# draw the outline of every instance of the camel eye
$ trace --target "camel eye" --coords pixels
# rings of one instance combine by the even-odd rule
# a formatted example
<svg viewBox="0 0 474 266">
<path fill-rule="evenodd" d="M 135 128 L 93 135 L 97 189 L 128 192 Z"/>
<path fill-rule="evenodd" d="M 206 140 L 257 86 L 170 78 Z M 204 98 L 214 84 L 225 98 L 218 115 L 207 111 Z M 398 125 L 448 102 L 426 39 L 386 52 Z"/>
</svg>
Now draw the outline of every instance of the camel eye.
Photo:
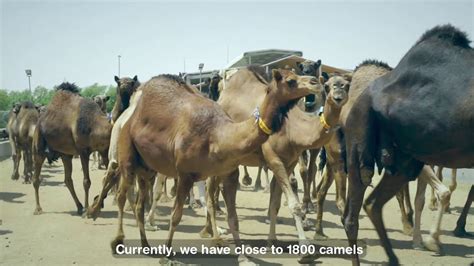
<svg viewBox="0 0 474 266">
<path fill-rule="evenodd" d="M 289 86 L 295 86 L 296 84 L 296 80 L 294 79 L 288 79 L 287 82 Z"/>
</svg>

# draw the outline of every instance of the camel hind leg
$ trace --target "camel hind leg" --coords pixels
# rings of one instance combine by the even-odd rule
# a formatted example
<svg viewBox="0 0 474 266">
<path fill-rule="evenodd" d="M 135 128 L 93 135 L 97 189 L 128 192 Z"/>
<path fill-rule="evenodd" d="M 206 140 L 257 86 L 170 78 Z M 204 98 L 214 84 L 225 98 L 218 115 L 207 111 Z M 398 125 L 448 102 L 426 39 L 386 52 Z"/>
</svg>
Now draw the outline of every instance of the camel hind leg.
<svg viewBox="0 0 474 266">
<path fill-rule="evenodd" d="M 405 203 L 406 198 L 407 196 L 408 184 L 405 184 L 402 189 L 396 193 L 396 197 L 399 204 L 399 206 L 401 213 L 401 219 L 403 226 L 403 232 L 405 235 L 409 235 L 409 236 L 413 234 L 413 225 L 411 221 L 410 223 L 409 212 L 406 208 Z"/>
<path fill-rule="evenodd" d="M 163 174 L 158 173 L 155 179 L 155 181 L 153 187 L 153 194 L 151 207 L 146 219 L 148 228 L 150 230 L 156 230 L 154 220 L 155 212 L 158 200 L 162 197 L 163 193 L 166 193 L 163 189 L 166 182 L 166 176 L 162 175 Z"/>
<path fill-rule="evenodd" d="M 136 209 L 135 213 L 136 219 L 137 220 L 140 233 L 142 247 L 148 247 L 150 246 L 147 240 L 145 229 L 144 217 L 145 201 L 147 197 L 148 189 L 149 191 L 148 182 L 144 179 L 145 177 L 141 175 L 140 174 L 137 180 L 139 190 L 138 192 L 138 196 L 136 204 Z"/>
<path fill-rule="evenodd" d="M 171 248 L 174 233 L 178 224 L 180 223 L 182 217 L 183 211 L 184 202 L 186 197 L 193 185 L 193 177 L 188 175 L 183 174 L 179 174 L 178 177 L 177 183 L 176 196 L 171 216 L 168 237 L 167 242 L 167 246 Z"/>
<path fill-rule="evenodd" d="M 466 202 L 464 206 L 461 214 L 457 222 L 456 227 L 453 232 L 455 236 L 462 237 L 472 237 L 473 235 L 469 233 L 466 232 L 465 228 L 467 216 L 472 203 L 474 199 L 474 185 L 472 185 L 467 198 Z"/>
<path fill-rule="evenodd" d="M 39 187 L 41 182 L 40 177 L 41 170 L 45 159 L 45 156 L 39 153 L 35 153 L 34 158 L 34 172 L 32 180 L 33 186 L 35 190 L 35 195 L 36 207 L 34 212 L 35 216 L 42 213 L 42 209 L 40 205 L 39 194 Z"/>
<path fill-rule="evenodd" d="M 85 196 L 84 206 L 87 208 L 89 207 L 89 191 L 91 184 L 91 182 L 89 172 L 89 161 L 90 153 L 88 152 L 82 152 L 80 156 L 82 169 L 83 173 L 83 184 Z"/>
<path fill-rule="evenodd" d="M 18 180 L 20 175 L 19 174 L 19 167 L 22 156 L 22 152 L 21 151 L 17 146 L 16 153 L 14 161 L 14 167 L 12 175 L 12 179 L 14 180 Z"/>
<path fill-rule="evenodd" d="M 374 225 L 381 242 L 389 259 L 389 264 L 393 265 L 398 264 L 398 260 L 393 250 L 392 245 L 387 235 L 386 229 L 382 217 L 382 209 L 386 202 L 392 198 L 408 181 L 407 177 L 400 175 L 395 176 L 387 173 L 389 172 L 385 172 L 379 184 L 375 188 L 364 203 L 364 208 L 370 219 Z"/>
<path fill-rule="evenodd" d="M 63 155 L 62 158 L 63 163 L 65 172 L 65 177 L 64 181 L 76 205 L 77 209 L 77 214 L 81 215 L 83 211 L 83 206 L 80 202 L 76 194 L 72 178 L 72 156 L 68 155 Z"/>
<path fill-rule="evenodd" d="M 332 184 L 334 180 L 332 169 L 331 170 L 332 165 L 328 164 L 323 172 L 320 189 L 318 190 L 316 199 L 317 205 L 315 232 L 314 239 L 327 239 L 327 236 L 323 232 L 322 224 L 323 214 L 323 207 L 324 203 L 328 190 Z"/>
</svg>

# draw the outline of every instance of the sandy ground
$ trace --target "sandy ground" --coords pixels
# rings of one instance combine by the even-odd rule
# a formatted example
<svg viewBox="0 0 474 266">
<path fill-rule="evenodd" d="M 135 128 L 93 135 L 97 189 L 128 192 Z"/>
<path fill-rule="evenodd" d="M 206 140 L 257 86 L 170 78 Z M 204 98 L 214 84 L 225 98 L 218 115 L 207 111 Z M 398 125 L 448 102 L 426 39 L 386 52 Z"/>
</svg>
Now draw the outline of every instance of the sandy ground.
<svg viewBox="0 0 474 266">
<path fill-rule="evenodd" d="M 100 218 L 95 221 L 79 217 L 75 213 L 75 206 L 69 193 L 63 182 L 63 170 L 60 162 L 52 167 L 44 167 L 42 174 L 44 178 L 40 191 L 40 198 L 44 213 L 37 216 L 33 215 L 34 207 L 34 190 L 32 185 L 10 180 L 12 161 L 4 158 L 0 163 L 0 264 L 10 265 L 41 264 L 48 265 L 63 264 L 157 264 L 158 258 L 117 258 L 112 256 L 109 244 L 116 234 L 117 226 L 117 209 L 108 197 Z M 457 238 L 451 234 L 466 198 L 470 183 L 459 183 L 451 201 L 452 213 L 444 216 L 441 239 L 443 243 L 444 255 L 440 256 L 427 251 L 413 250 L 411 246 L 411 237 L 402 234 L 399 209 L 396 200 L 392 199 L 384 208 L 384 217 L 395 252 L 402 264 L 434 264 L 467 265 L 474 261 L 474 240 Z M 266 239 L 269 228 L 265 221 L 269 195 L 262 192 L 238 191 L 237 200 L 241 238 L 246 239 Z M 371 223 L 362 210 L 359 237 L 367 242 L 368 248 L 361 262 L 370 264 L 385 262 L 387 259 Z M 194 210 L 186 208 L 181 222 L 175 234 L 175 239 L 199 239 L 198 233 L 205 221 L 202 209 Z M 346 239 L 335 203 L 334 187 L 331 187 L 325 206 L 324 221 L 325 233 L 333 239 Z M 148 239 L 163 241 L 167 236 L 168 221 L 172 203 L 160 203 L 158 223 L 161 231 L 147 231 Z M 279 239 L 288 239 L 293 240 L 297 238 L 292 219 L 287 208 L 283 206 L 280 212 L 281 223 L 276 226 Z M 124 219 L 126 239 L 140 239 L 133 215 L 128 211 Z M 297 263 L 295 258 L 272 257 L 252 260 L 258 264 L 293 265 Z M 79 160 L 74 158 L 74 168 L 73 177 L 79 198 L 83 201 L 82 174 Z M 182 259 L 180 262 L 198 264 L 237 264 L 237 259 Z M 92 167 L 91 174 L 91 198 L 99 192 L 103 171 Z M 427 234 L 436 213 L 425 208 L 422 219 L 423 234 Z M 344 265 L 351 264 L 348 259 L 322 257 L 315 263 Z M 474 233 L 474 221 L 472 210 L 469 215 L 466 230 Z M 220 216 L 217 221 L 220 226 L 228 228 L 224 217 Z M 416 183 L 412 181 L 411 192 L 413 201 Z M 311 239 L 314 233 L 308 230 L 305 235 Z M 223 239 L 232 240 L 231 235 L 224 235 Z M 251 175 L 256 176 L 256 169 L 251 168 Z M 310 214 L 311 220 L 315 218 L 315 214 Z M 461 177 L 464 181 L 469 178 Z"/>
</svg>

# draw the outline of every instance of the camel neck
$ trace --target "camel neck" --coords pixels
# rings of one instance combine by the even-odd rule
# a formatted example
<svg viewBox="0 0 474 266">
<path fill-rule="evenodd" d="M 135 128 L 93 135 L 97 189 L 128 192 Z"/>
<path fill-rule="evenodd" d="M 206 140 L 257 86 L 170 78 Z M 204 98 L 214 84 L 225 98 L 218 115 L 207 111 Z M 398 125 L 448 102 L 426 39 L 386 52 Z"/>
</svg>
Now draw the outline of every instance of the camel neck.
<svg viewBox="0 0 474 266">
<path fill-rule="evenodd" d="M 328 101 L 326 101 L 324 106 L 324 110 L 322 114 L 323 118 L 322 120 L 326 121 L 326 126 L 327 126 L 331 127 L 328 129 L 332 129 L 338 126 L 340 114 L 342 108 L 334 105 L 332 104 Z"/>
</svg>

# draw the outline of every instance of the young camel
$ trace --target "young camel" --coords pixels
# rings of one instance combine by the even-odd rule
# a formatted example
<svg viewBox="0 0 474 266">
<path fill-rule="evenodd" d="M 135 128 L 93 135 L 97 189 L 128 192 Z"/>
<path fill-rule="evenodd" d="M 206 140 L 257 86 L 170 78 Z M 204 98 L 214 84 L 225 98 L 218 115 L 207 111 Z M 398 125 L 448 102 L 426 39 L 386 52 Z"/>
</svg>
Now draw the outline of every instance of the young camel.
<svg viewBox="0 0 474 266">
<path fill-rule="evenodd" d="M 334 133 L 333 129 L 337 124 L 340 110 L 347 100 L 347 91 L 349 87 L 349 81 L 338 75 L 324 86 L 328 94 L 324 113 L 320 117 L 307 114 L 296 106 L 289 110 L 283 129 L 269 138 L 261 147 L 242 161 L 242 165 L 255 166 L 267 165 L 275 174 L 270 186 L 271 190 L 269 214 L 270 218 L 270 232 L 268 238 L 270 242 L 276 239 L 275 229 L 276 219 L 282 193 L 286 196 L 290 210 L 294 217 L 300 241 L 304 242 L 305 238 L 302 221 L 303 216 L 297 196 L 291 188 L 290 177 L 301 153 L 307 149 L 320 147 L 328 141 Z M 242 84 L 229 82 L 228 88 L 222 92 L 220 103 L 229 115 L 237 121 L 242 118 L 242 114 L 248 113 L 248 107 L 261 101 L 264 90 L 254 84 L 250 86 L 252 80 L 241 79 Z M 231 198 L 235 203 L 237 180 L 232 177 L 222 176 L 209 181 L 208 193 L 212 194 L 213 189 L 217 189 L 218 182 L 223 181 L 225 196 Z M 213 235 L 215 241 L 220 241 L 217 231 L 213 206 L 216 202 L 209 202 L 212 197 L 208 197 L 209 218 L 201 235 Z M 229 223 L 238 224 L 235 208 L 235 204 L 227 205 Z M 242 92 L 243 88 L 249 92 Z"/>
<path fill-rule="evenodd" d="M 11 147 L 13 164 L 13 172 L 11 176 L 12 181 L 13 180 L 18 180 L 19 178 L 19 163 L 21 159 L 21 152 L 18 148 L 17 145 L 16 136 L 18 135 L 17 130 L 18 116 L 19 110 L 20 112 L 21 105 L 20 103 L 16 103 L 14 104 L 13 104 L 12 108 L 9 114 L 9 120 L 8 118 L 7 128 L 9 135 L 9 142 Z"/>
<path fill-rule="evenodd" d="M 33 169 L 33 161 L 32 148 L 33 138 L 36 126 L 38 121 L 39 115 L 39 111 L 32 102 L 26 101 L 21 104 L 21 108 L 17 115 L 16 127 L 15 134 L 16 132 L 15 140 L 18 151 L 23 154 L 24 162 L 24 183 L 29 183 L 32 175 Z M 13 174 L 18 176 L 18 167 L 14 168 L 17 172 Z M 17 160 L 17 166 L 18 166 L 19 162 Z"/>
<path fill-rule="evenodd" d="M 209 176 L 224 175 L 235 170 L 244 157 L 259 147 L 273 132 L 277 132 L 281 127 L 286 110 L 300 98 L 318 89 L 317 82 L 310 77 L 300 77 L 289 71 L 279 71 L 273 70 L 274 79 L 266 85 L 267 93 L 263 102 L 252 116 L 248 113 L 249 119 L 239 123 L 234 122 L 218 104 L 204 97 L 184 83 L 180 78 L 170 75 L 159 75 L 141 86 L 142 95 L 133 114 L 123 127 L 119 135 L 118 151 L 121 179 L 118 197 L 119 215 L 119 223 L 118 234 L 111 244 L 114 251 L 116 246 L 123 242 L 123 210 L 127 191 L 137 176 L 139 189 L 136 212 L 141 238 L 142 246 L 148 246 L 144 225 L 144 203 L 150 180 L 158 171 L 167 176 L 177 176 L 177 191 L 171 218 L 167 245 L 171 246 L 174 233 L 181 219 L 184 200 L 194 182 L 205 179 Z M 229 221 L 229 226 L 237 245 L 241 244 L 238 235 L 238 228 Z M 252 75 L 259 76 L 252 66 L 239 71 L 245 71 Z M 235 205 L 226 198 L 227 206 Z"/>
<path fill-rule="evenodd" d="M 65 171 L 65 183 L 71 194 L 76 205 L 78 214 L 82 214 L 83 210 L 83 206 L 76 195 L 71 175 L 72 171 L 72 159 L 74 155 L 80 155 L 81 163 L 84 176 L 83 184 L 85 193 L 85 206 L 87 209 L 89 202 L 89 190 L 91 183 L 89 175 L 89 157 L 91 152 L 98 150 L 108 164 L 107 153 L 109 145 L 111 126 L 106 117 L 101 111 L 98 105 L 90 99 L 79 96 L 79 89 L 73 84 L 67 83 L 63 83 L 56 88 L 57 91 L 49 104 L 45 113 L 40 116 L 34 135 L 33 144 L 34 163 L 35 167 L 33 179 L 33 185 L 35 189 L 36 207 L 34 214 L 39 214 L 43 212 L 39 201 L 39 195 L 40 175 L 43 163 L 48 153 L 57 153 L 62 159 Z"/>
</svg>

